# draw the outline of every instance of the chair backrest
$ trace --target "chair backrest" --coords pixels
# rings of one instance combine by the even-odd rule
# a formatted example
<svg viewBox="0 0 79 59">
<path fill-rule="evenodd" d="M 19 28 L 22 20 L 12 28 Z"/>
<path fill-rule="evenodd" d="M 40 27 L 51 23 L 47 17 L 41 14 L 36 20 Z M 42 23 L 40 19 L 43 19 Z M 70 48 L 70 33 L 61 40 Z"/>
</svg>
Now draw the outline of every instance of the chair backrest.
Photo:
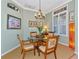
<svg viewBox="0 0 79 59">
<path fill-rule="evenodd" d="M 50 39 L 48 39 L 47 46 L 46 47 L 46 51 L 52 49 L 56 50 L 58 43 L 59 36 L 54 36 Z"/>
<path fill-rule="evenodd" d="M 53 37 L 54 36 L 54 32 L 49 32 L 48 34 L 49 38 Z"/>
<path fill-rule="evenodd" d="M 23 45 L 22 39 L 23 39 L 18 33 L 17 36 L 18 41 L 19 39 L 20 44 L 20 48 L 23 49 L 24 48 Z"/>
<path fill-rule="evenodd" d="M 30 32 L 30 36 L 32 37 L 36 37 L 37 36 L 37 32 Z"/>
</svg>

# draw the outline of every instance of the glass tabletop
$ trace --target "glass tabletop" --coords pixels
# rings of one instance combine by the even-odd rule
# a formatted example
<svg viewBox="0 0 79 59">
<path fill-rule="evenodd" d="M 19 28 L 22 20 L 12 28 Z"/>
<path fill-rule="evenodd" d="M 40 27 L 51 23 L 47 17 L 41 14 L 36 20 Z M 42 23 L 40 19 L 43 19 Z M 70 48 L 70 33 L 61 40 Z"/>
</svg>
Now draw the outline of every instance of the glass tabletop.
<svg viewBox="0 0 79 59">
<path fill-rule="evenodd" d="M 29 37 L 28 39 L 32 42 L 43 41 L 45 41 L 46 43 L 47 39 L 40 37 Z"/>
</svg>

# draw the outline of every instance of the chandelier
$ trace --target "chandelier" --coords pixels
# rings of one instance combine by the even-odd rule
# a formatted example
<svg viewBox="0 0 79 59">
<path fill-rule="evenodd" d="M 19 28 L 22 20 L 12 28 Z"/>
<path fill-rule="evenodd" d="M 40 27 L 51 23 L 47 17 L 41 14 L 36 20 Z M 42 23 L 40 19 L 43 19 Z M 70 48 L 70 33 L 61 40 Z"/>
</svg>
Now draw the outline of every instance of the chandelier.
<svg viewBox="0 0 79 59">
<path fill-rule="evenodd" d="M 35 18 L 38 19 L 44 19 L 45 18 L 45 14 L 42 12 L 41 7 L 41 0 L 39 0 L 39 8 L 38 12 L 35 13 Z"/>
</svg>

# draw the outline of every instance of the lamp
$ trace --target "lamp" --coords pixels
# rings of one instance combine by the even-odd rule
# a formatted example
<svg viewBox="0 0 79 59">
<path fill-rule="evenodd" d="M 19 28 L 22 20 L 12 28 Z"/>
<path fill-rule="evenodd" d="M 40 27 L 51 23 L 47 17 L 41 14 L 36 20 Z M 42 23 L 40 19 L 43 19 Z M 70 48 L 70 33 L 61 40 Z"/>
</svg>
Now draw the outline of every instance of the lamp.
<svg viewBox="0 0 79 59">
<path fill-rule="evenodd" d="M 39 8 L 38 12 L 35 13 L 35 18 L 38 19 L 44 19 L 45 18 L 45 14 L 41 11 L 41 0 L 39 0 Z"/>
<path fill-rule="evenodd" d="M 48 32 L 48 26 L 46 25 L 44 25 L 44 31 L 47 32 Z"/>
<path fill-rule="evenodd" d="M 48 27 L 49 26 L 45 25 L 43 27 L 43 34 L 47 36 L 48 34 Z"/>
<path fill-rule="evenodd" d="M 44 39 L 47 39 L 48 37 L 48 26 L 46 25 L 44 25 L 43 30 Z"/>
</svg>

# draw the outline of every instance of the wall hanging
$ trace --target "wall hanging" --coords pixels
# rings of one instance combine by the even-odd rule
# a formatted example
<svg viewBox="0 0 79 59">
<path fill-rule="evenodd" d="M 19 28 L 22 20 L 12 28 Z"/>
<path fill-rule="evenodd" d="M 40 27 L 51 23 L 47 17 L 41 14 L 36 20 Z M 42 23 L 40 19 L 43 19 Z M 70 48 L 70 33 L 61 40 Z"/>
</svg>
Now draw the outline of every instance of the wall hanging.
<svg viewBox="0 0 79 59">
<path fill-rule="evenodd" d="M 8 16 L 7 21 L 7 29 L 20 29 L 21 27 L 21 18 L 18 18 L 14 16 L 8 14 L 7 18 Z"/>
</svg>

